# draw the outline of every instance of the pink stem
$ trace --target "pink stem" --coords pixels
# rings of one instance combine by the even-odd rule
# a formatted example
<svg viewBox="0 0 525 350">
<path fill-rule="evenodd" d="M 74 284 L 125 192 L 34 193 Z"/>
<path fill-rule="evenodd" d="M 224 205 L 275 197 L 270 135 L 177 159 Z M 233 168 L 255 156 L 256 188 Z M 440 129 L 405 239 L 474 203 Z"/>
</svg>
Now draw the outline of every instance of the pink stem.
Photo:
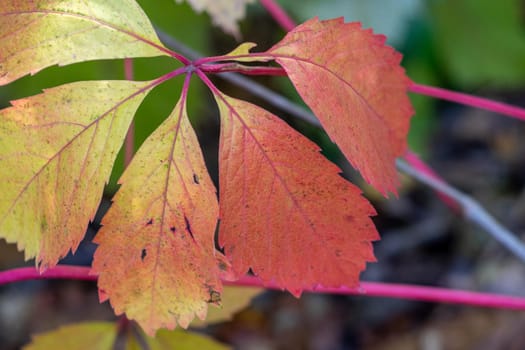
<svg viewBox="0 0 525 350">
<path fill-rule="evenodd" d="M 494 294 L 473 292 L 432 287 L 371 282 L 361 282 L 360 287 L 355 289 L 345 287 L 333 288 L 320 287 L 308 289 L 305 291 L 317 293 L 384 297 L 444 303 L 449 303 L 506 309 L 525 310 L 525 298 Z M 39 279 L 69 279 L 95 281 L 98 277 L 90 274 L 90 268 L 70 265 L 59 265 L 40 274 L 36 268 L 29 267 L 17 268 L 11 270 L 0 272 L 0 285 L 16 282 Z M 259 287 L 277 290 L 283 290 L 274 283 L 264 284 L 257 278 L 252 276 L 246 276 L 235 282 L 223 281 L 225 285 Z"/>
<path fill-rule="evenodd" d="M 124 168 L 126 168 L 130 163 L 134 153 L 134 145 L 135 129 L 135 125 L 134 121 L 132 121 L 129 128 L 125 138 L 124 157 Z M 130 58 L 126 58 L 124 60 L 125 80 L 133 80 L 133 60 Z"/>
<path fill-rule="evenodd" d="M 261 5 L 266 8 L 268 12 L 281 27 L 287 31 L 291 31 L 296 25 L 295 21 L 288 15 L 284 9 L 273 0 L 260 0 Z"/>
<path fill-rule="evenodd" d="M 370 282 L 361 282 L 359 288 L 353 289 L 345 287 L 333 288 L 319 287 L 305 290 L 309 292 L 332 294 L 383 297 L 443 303 L 448 303 L 488 307 L 504 309 L 525 310 L 525 298 L 486 293 L 473 292 L 434 287 L 429 287 L 401 284 Z M 263 284 L 258 278 L 251 276 L 246 276 L 235 282 L 230 282 L 224 281 L 225 284 L 235 286 L 243 286 L 262 287 L 277 290 L 282 290 L 282 288 L 273 283 Z"/>
<path fill-rule="evenodd" d="M 495 112 L 522 120 L 525 120 L 525 109 L 479 97 L 463 93 L 455 92 L 441 88 L 428 86 L 416 83 L 412 83 L 409 87 L 409 91 L 416 93 L 433 97 L 454 102 L 461 104 L 475 107 Z"/>
<path fill-rule="evenodd" d="M 56 267 L 45 270 L 41 275 L 36 268 L 28 267 L 17 268 L 1 272 L 0 273 L 0 285 L 21 281 L 41 279 L 67 279 L 80 280 L 97 281 L 97 275 L 90 275 L 90 268 L 88 267 L 65 265 L 57 265 Z"/>
</svg>

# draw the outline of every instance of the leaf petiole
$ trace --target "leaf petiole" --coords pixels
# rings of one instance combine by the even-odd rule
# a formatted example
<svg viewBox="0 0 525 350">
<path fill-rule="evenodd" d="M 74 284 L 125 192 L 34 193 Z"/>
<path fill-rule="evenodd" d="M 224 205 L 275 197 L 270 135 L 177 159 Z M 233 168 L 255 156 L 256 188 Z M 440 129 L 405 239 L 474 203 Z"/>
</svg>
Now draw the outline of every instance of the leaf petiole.
<svg viewBox="0 0 525 350">
<path fill-rule="evenodd" d="M 256 66 L 249 66 L 241 64 L 236 62 L 230 63 L 206 64 L 199 65 L 200 70 L 205 73 L 213 73 L 211 74 L 219 73 L 232 72 L 241 73 L 247 75 L 256 75 L 279 76 L 287 76 L 286 72 L 280 67 Z"/>
</svg>

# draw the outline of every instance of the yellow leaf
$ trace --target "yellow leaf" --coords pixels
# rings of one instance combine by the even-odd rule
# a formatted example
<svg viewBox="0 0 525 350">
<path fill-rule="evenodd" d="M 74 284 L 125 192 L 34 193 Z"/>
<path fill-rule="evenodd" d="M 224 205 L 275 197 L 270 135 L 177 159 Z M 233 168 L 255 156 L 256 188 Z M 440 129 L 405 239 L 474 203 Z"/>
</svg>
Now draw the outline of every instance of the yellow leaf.
<svg viewBox="0 0 525 350">
<path fill-rule="evenodd" d="M 125 312 L 128 318 L 136 320 L 147 333 L 153 335 L 158 328 L 173 328 L 178 324 L 186 328 L 196 314 L 201 319 L 205 317 L 208 303 L 219 303 L 222 286 L 219 277 L 219 259 L 222 255 L 214 249 L 214 234 L 218 216 L 218 206 L 215 188 L 208 174 L 196 136 L 188 120 L 183 96 L 172 113 L 154 133 L 146 140 L 121 178 L 122 186 L 114 198 L 114 202 L 103 221 L 103 226 L 95 239 L 99 246 L 95 254 L 93 268 L 99 275 L 99 286 L 102 301 L 108 297 L 117 315 Z"/>
<path fill-rule="evenodd" d="M 121 146 L 133 116 L 151 84 L 147 82 L 107 81 L 76 82 L 47 90 L 41 94 L 12 102 L 13 106 L 0 111 L 0 192 L 2 196 L 0 203 L 0 236 L 10 242 L 17 242 L 19 250 L 24 249 L 26 260 L 36 256 L 36 262 L 44 268 L 53 266 L 71 250 L 75 251 L 84 235 L 89 221 L 93 220 L 118 151 Z"/>
<path fill-rule="evenodd" d="M 29 73 L 33 74 L 46 67 L 56 64 L 62 65 L 89 60 L 134 57 L 146 57 L 164 55 L 168 52 L 160 42 L 150 22 L 138 4 L 133 0 L 100 0 L 78 1 L 48 0 L 1 0 L 0 8 L 0 86 Z"/>
<path fill-rule="evenodd" d="M 250 42 L 246 42 L 239 45 L 233 50 L 224 56 L 230 56 L 247 55 L 249 54 L 251 49 L 257 46 L 257 44 Z"/>
<path fill-rule="evenodd" d="M 87 322 L 61 327 L 56 330 L 34 336 L 32 342 L 23 348 L 23 350 L 78 350 L 112 350 L 117 334 L 117 325 L 112 322 Z"/>
<path fill-rule="evenodd" d="M 269 61 L 274 58 L 270 56 L 250 56 L 251 49 L 257 46 L 255 43 L 249 42 L 245 42 L 236 47 L 236 48 L 224 56 L 220 56 L 220 61 L 225 61 L 232 60 L 238 62 L 265 62 Z"/>
<path fill-rule="evenodd" d="M 194 319 L 190 326 L 204 326 L 209 324 L 228 321 L 232 319 L 233 315 L 246 307 L 251 301 L 256 296 L 265 290 L 261 288 L 249 287 L 225 287 L 221 296 L 221 305 L 217 307 L 213 307 L 209 308 L 207 316 L 205 320 Z"/>
</svg>

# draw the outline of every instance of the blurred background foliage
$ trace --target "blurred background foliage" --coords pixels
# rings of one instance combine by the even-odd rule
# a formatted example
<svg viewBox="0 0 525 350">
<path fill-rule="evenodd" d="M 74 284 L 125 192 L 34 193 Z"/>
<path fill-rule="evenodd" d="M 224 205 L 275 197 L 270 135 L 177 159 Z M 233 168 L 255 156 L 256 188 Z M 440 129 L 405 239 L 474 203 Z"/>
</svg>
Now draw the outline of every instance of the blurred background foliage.
<svg viewBox="0 0 525 350">
<path fill-rule="evenodd" d="M 402 63 L 413 82 L 448 88 L 525 106 L 525 1 L 516 0 L 278 0 L 298 23 L 312 17 L 330 18 L 344 16 L 347 21 L 361 21 L 365 27 L 387 36 L 387 42 L 404 54 Z M 525 326 L 525 317 L 513 313 L 437 305 L 388 300 L 305 295 L 300 302 L 283 293 L 272 292 L 256 299 L 252 308 L 240 313 L 230 324 L 211 327 L 205 331 L 245 349 L 521 349 L 525 343 L 517 325 Z M 525 288 L 525 269 L 495 244 L 452 215 L 430 191 L 408 184 L 397 199 L 383 200 L 374 191 L 366 190 L 379 212 L 376 223 L 384 239 L 376 244 L 379 262 L 365 272 L 365 279 L 426 284 L 519 293 Z M 512 229 L 521 234 L 525 231 L 525 129 L 521 123 L 488 113 L 461 107 L 419 95 L 410 94 L 416 111 L 409 137 L 410 148 L 423 156 L 448 180 L 467 192 L 474 194 Z M 86 283 L 35 281 L 0 288 L 0 349 L 14 349 L 28 341 L 29 334 L 73 321 L 114 318 L 107 304 L 98 305 L 95 285 Z M 186 4 L 175 4 L 174 0 L 139 1 L 155 26 L 203 55 L 218 55 L 229 51 L 239 43 L 212 25 L 207 14 L 197 14 Z M 11 100 L 39 93 L 42 89 L 77 80 L 124 79 L 123 60 L 80 63 L 64 67 L 53 67 L 0 88 L 0 108 L 7 107 Z M 190 89 L 188 111 L 200 139 L 208 166 L 216 181 L 218 128 L 217 110 L 204 86 L 194 78 Z M 179 97 L 182 79 L 176 78 L 159 86 L 145 99 L 135 118 L 135 140 L 137 148 L 171 111 Z M 297 120 L 245 91 L 213 77 L 214 82 L 227 93 L 262 105 L 283 118 L 321 146 L 325 155 L 340 165 L 349 177 L 363 185 L 324 132 Z M 267 49 L 285 34 L 259 4 L 249 5 L 247 18 L 240 23 L 243 40 L 259 43 L 257 50 Z M 153 79 L 180 66 L 168 58 L 134 59 L 134 78 L 140 80 Z M 297 103 L 302 103 L 289 81 L 281 77 L 257 77 L 253 79 L 281 93 Z M 25 264 L 13 245 L 0 244 L 0 266 L 3 270 Z M 124 167 L 122 153 L 117 160 L 107 191 L 106 208 Z M 75 257 L 69 257 L 68 263 L 89 264 L 94 247 L 85 242 Z M 88 239 L 96 230 L 96 225 L 90 225 Z M 516 348 L 509 339 L 521 341 Z"/>
</svg>

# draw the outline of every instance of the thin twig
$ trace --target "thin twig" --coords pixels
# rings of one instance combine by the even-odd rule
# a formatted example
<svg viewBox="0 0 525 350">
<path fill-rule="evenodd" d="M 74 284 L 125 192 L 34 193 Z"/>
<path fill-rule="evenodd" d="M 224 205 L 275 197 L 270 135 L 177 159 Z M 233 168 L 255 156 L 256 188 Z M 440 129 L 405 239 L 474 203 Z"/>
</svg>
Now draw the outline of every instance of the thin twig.
<svg viewBox="0 0 525 350">
<path fill-rule="evenodd" d="M 483 229 L 523 261 L 525 262 L 525 247 L 522 241 L 517 238 L 514 234 L 505 228 L 494 218 L 477 202 L 469 196 L 454 188 L 442 180 L 426 174 L 411 166 L 405 161 L 398 159 L 396 163 L 398 169 L 422 183 L 454 200 L 461 207 L 462 213 L 465 218 Z"/>
<path fill-rule="evenodd" d="M 427 301 L 431 302 L 460 304 L 504 309 L 525 310 L 525 298 L 498 294 L 472 292 L 468 291 L 443 288 L 401 284 L 370 282 L 361 282 L 358 288 L 339 287 L 335 288 L 318 287 L 305 289 L 305 292 L 331 294 L 385 297 L 403 299 Z M 29 267 L 17 268 L 0 272 L 0 285 L 30 280 L 55 279 L 84 280 L 96 281 L 98 277 L 89 273 L 91 269 L 87 267 L 67 265 L 59 265 L 40 274 L 36 268 Z M 283 289 L 272 283 L 262 283 L 257 277 L 246 276 L 236 281 L 223 281 L 224 285 L 237 286 L 252 286 L 277 290 Z"/>
</svg>

